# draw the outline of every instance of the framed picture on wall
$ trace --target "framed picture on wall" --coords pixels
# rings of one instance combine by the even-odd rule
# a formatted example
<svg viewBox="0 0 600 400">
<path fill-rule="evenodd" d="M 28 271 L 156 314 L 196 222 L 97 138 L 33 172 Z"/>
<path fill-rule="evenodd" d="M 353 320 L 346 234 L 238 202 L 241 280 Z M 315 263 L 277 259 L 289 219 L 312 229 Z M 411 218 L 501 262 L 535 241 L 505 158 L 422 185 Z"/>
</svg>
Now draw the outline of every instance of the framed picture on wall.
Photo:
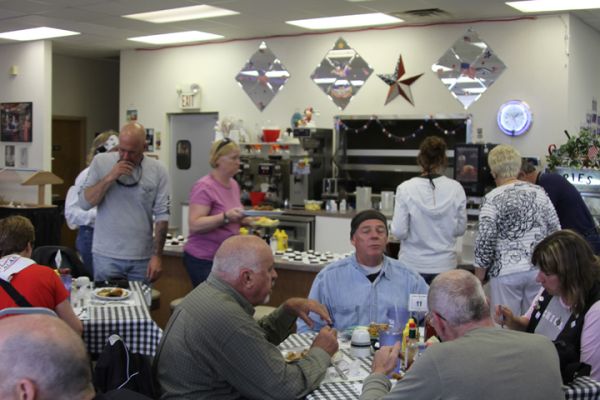
<svg viewBox="0 0 600 400">
<path fill-rule="evenodd" d="M 146 131 L 146 151 L 151 152 L 155 151 L 154 150 L 154 129 L 152 128 L 147 128 Z"/>
<path fill-rule="evenodd" d="M 32 142 L 32 102 L 24 102 L 20 103 L 0 103 L 0 141 L 9 142 Z"/>
</svg>

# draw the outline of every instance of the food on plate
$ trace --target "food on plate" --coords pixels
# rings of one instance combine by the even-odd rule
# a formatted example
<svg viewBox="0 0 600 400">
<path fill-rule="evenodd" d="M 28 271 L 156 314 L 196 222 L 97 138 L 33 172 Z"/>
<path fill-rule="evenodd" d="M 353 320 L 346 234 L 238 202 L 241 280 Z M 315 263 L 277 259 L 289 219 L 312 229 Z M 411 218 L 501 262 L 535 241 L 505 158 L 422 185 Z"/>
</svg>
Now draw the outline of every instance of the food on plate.
<svg viewBox="0 0 600 400">
<path fill-rule="evenodd" d="M 309 349 L 305 349 L 301 351 L 288 351 L 285 356 L 285 360 L 288 362 L 292 362 L 297 361 L 303 358 L 307 355 Z"/>
<path fill-rule="evenodd" d="M 368 328 L 369 333 L 371 337 L 378 337 L 380 333 L 380 332 L 389 330 L 389 324 L 385 323 L 381 323 L 379 324 L 375 323 L 371 323 Z"/>
<path fill-rule="evenodd" d="M 266 226 L 264 227 L 274 226 L 278 224 L 279 222 L 279 220 L 273 219 L 266 217 L 263 216 L 254 221 L 254 224 L 260 226 Z"/>
<path fill-rule="evenodd" d="M 266 211 L 273 210 L 273 206 L 272 205 L 263 204 L 259 205 L 253 206 L 253 209 L 256 210 Z"/>
<path fill-rule="evenodd" d="M 322 203 L 321 201 L 309 200 L 305 200 L 305 202 L 304 206 L 306 210 L 313 211 L 317 211 L 321 209 L 321 205 Z"/>
<path fill-rule="evenodd" d="M 392 372 L 391 374 L 391 378 L 396 380 L 400 380 L 402 379 L 404 375 L 400 373 L 396 372 Z"/>
<path fill-rule="evenodd" d="M 127 292 L 123 289 L 121 288 L 105 288 L 96 292 L 96 295 L 102 297 L 121 297 L 125 296 Z"/>
</svg>

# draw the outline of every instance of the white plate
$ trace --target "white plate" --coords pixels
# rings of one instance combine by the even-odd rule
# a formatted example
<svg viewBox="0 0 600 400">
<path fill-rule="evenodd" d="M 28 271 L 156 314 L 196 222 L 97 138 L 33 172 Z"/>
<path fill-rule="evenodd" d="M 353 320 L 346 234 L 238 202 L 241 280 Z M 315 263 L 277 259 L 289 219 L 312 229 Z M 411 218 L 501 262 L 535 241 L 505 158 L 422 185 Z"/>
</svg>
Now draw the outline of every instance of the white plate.
<svg viewBox="0 0 600 400">
<path fill-rule="evenodd" d="M 110 287 L 105 287 L 101 288 L 98 288 L 93 291 L 93 295 L 97 298 L 106 301 L 115 301 L 127 299 L 131 294 L 130 290 L 120 288 Z M 105 296 L 98 294 L 102 291 L 109 290 L 113 290 L 115 289 L 119 289 L 123 291 L 123 295 L 121 296 Z"/>
<path fill-rule="evenodd" d="M 245 216 L 268 216 L 266 217 L 273 216 L 278 216 L 282 215 L 285 211 L 271 210 L 244 210 L 243 212 Z"/>
</svg>

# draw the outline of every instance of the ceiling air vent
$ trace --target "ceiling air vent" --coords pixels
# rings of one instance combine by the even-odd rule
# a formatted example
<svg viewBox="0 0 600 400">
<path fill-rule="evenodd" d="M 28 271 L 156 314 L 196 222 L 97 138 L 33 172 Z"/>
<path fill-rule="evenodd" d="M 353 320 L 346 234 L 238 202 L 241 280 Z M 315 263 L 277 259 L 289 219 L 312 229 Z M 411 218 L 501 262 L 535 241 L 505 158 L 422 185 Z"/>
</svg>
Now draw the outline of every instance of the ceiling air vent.
<svg viewBox="0 0 600 400">
<path fill-rule="evenodd" d="M 426 22 L 447 20 L 452 18 L 451 14 L 441 9 L 437 8 L 431 8 L 427 9 L 421 9 L 411 10 L 399 12 L 389 13 L 394 16 L 402 19 L 407 22 Z"/>
</svg>

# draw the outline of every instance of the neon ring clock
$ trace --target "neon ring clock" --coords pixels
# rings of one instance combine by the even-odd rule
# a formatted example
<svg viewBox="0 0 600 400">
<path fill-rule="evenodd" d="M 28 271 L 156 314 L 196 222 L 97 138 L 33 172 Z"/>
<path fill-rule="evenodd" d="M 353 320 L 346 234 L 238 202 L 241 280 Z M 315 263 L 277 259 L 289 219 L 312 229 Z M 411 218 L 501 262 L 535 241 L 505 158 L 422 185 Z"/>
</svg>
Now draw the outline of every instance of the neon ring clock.
<svg viewBox="0 0 600 400">
<path fill-rule="evenodd" d="M 518 136 L 523 134 L 529 130 L 532 122 L 532 114 L 530 108 L 524 101 L 516 100 L 511 100 L 501 105 L 498 112 L 497 119 L 498 126 L 502 132 L 510 136 Z"/>
</svg>

